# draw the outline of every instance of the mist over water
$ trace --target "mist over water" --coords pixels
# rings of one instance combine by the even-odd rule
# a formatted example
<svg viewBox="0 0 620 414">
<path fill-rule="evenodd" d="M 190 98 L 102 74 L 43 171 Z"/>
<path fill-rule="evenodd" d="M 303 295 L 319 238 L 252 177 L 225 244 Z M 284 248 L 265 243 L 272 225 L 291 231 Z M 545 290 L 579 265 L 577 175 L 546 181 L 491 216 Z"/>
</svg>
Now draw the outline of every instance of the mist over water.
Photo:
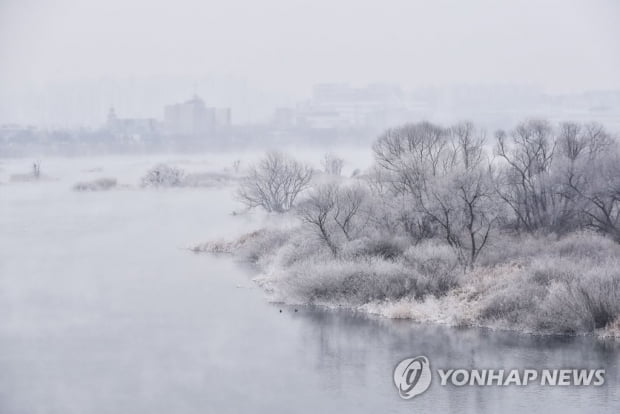
<svg viewBox="0 0 620 414">
<path fill-rule="evenodd" d="M 618 263 L 620 232 L 620 2 L 613 0 L 468 1 L 448 0 L 225 0 L 0 0 L 0 414 L 215 413 L 408 413 L 412 412 L 515 413 L 620 413 L 620 340 L 620 289 Z M 440 386 L 435 369 L 606 369 L 604 386 Z M 426 355 L 434 376 L 429 389 L 411 400 L 400 399 L 393 371 L 402 360 Z M 577 335 L 531 335 L 524 332 L 584 333 Z"/>
<path fill-rule="evenodd" d="M 262 290 L 251 281 L 256 271 L 225 256 L 195 255 L 183 247 L 212 238 L 230 237 L 260 226 L 265 217 L 229 215 L 237 207 L 228 188 L 141 189 L 135 186 L 145 169 L 162 160 L 190 170 L 221 169 L 232 161 L 228 157 L 179 156 L 175 157 L 140 157 L 49 159 L 43 165 L 48 180 L 35 182 L 10 182 L 8 177 L 30 166 L 27 160 L 2 161 L 0 195 L 0 309 L 3 316 L 0 332 L 0 411 L 8 413 L 211 412 L 294 412 L 397 412 L 426 411 L 495 412 L 509 405 L 514 413 L 525 409 L 558 413 L 615 412 L 620 406 L 618 344 L 590 337 L 534 336 L 473 328 L 461 329 L 378 318 L 351 312 L 301 306 L 297 308 L 268 303 Z M 399 361 L 414 354 L 427 355 L 433 367 L 558 368 L 605 367 L 607 383 L 601 387 L 439 387 L 437 378 L 426 393 L 411 401 L 400 400 L 392 382 L 392 370 Z M 70 187 L 77 181 L 104 175 L 117 177 L 121 188 L 99 192 L 73 192 Z M 351 168 L 366 162 L 361 156 L 351 161 Z"/>
</svg>

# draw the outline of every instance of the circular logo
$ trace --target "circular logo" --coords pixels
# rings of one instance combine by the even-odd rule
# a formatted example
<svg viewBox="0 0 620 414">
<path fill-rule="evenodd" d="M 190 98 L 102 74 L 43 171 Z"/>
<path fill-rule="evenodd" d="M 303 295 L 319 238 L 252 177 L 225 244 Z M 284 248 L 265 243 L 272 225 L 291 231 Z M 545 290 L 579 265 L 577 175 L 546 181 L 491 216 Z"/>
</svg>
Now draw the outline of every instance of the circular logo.
<svg viewBox="0 0 620 414">
<path fill-rule="evenodd" d="M 395 385 L 397 387 L 400 397 L 404 399 L 410 399 L 424 392 L 429 388 L 431 381 L 431 376 L 430 363 L 427 357 L 422 356 L 404 359 L 395 367 L 393 376 Z"/>
</svg>

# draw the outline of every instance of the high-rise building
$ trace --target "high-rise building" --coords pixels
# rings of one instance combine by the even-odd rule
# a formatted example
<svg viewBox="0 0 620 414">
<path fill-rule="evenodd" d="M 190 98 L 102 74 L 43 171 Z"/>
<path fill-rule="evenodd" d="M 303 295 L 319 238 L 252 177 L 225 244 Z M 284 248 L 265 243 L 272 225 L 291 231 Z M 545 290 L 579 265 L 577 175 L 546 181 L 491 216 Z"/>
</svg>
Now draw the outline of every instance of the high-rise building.
<svg viewBox="0 0 620 414">
<path fill-rule="evenodd" d="M 193 98 L 185 102 L 166 106 L 164 112 L 164 125 L 166 132 L 173 134 L 188 135 L 197 135 L 207 133 L 214 129 L 215 121 L 215 113 L 207 108 L 203 100 L 195 95 Z"/>
<path fill-rule="evenodd" d="M 114 108 L 110 108 L 107 119 L 106 129 L 118 137 L 139 141 L 146 138 L 156 135 L 159 131 L 159 126 L 157 120 L 153 118 L 120 118 L 117 116 Z"/>
<path fill-rule="evenodd" d="M 194 97 L 186 102 L 166 106 L 164 113 L 164 127 L 167 133 L 171 134 L 188 135 L 203 135 L 211 133 L 219 129 L 230 127 L 231 123 L 231 112 L 230 108 L 221 108 L 207 107 L 204 101 L 199 97 L 194 94 Z"/>
<path fill-rule="evenodd" d="M 231 108 L 215 108 L 215 120 L 216 128 L 220 129 L 223 128 L 227 128 L 231 126 Z"/>
</svg>

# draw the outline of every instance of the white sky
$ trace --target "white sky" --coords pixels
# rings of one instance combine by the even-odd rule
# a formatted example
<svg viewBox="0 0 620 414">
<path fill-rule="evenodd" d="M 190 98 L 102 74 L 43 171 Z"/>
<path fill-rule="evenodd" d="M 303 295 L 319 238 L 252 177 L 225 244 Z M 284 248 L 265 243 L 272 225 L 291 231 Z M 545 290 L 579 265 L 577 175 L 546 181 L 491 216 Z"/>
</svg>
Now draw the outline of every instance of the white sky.
<svg viewBox="0 0 620 414">
<path fill-rule="evenodd" d="M 48 0 L 0 0 L 0 99 L 13 99 L 24 91 L 53 82 L 108 77 L 179 75 L 188 76 L 233 76 L 243 78 L 259 89 L 294 94 L 307 93 L 313 83 L 327 81 L 345 81 L 353 84 L 388 82 L 408 88 L 454 84 L 523 84 L 539 86 L 550 92 L 572 92 L 590 89 L 620 89 L 620 1 L 610 0 L 434 1 L 398 0 L 253 0 L 182 0 L 168 1 L 146 0 Z"/>
</svg>

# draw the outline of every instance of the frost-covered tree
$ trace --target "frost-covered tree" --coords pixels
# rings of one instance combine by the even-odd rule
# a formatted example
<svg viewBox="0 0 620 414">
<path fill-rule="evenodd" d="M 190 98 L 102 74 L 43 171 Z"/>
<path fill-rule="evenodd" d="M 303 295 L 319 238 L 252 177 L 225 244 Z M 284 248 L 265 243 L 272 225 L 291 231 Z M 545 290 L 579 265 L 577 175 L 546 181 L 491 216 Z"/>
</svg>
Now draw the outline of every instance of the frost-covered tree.
<svg viewBox="0 0 620 414">
<path fill-rule="evenodd" d="M 147 187 L 173 187 L 182 185 L 185 174 L 183 170 L 164 164 L 158 164 L 147 172 L 147 173 L 142 179 L 142 186 Z"/>
<path fill-rule="evenodd" d="M 619 144 L 598 124 L 590 124 L 582 125 L 571 123 L 566 123 L 561 126 L 559 147 L 564 158 L 561 173 L 563 188 L 563 192 L 572 212 L 573 224 L 593 228 L 610 236 L 620 243 L 620 151 Z"/>
<path fill-rule="evenodd" d="M 492 190 L 488 160 L 484 153 L 484 135 L 470 123 L 462 123 L 448 129 L 424 122 L 387 131 L 374 145 L 375 158 L 382 178 L 392 190 L 394 195 L 403 197 L 411 202 L 407 209 L 410 227 L 426 237 L 440 236 L 457 251 L 463 263 L 473 265 L 481 250 L 486 246 L 492 227 L 496 220 L 495 196 Z"/>
<path fill-rule="evenodd" d="M 587 170 L 584 174 L 583 191 L 578 194 L 586 201 L 583 212 L 587 220 L 587 225 L 614 238 L 618 242 L 620 242 L 620 153 L 616 150 L 599 159 L 595 167 Z"/>
<path fill-rule="evenodd" d="M 509 135 L 501 131 L 496 134 L 497 140 L 496 152 L 500 160 L 498 179 L 495 184 L 497 193 L 513 213 L 515 228 L 530 231 L 548 231 L 562 234 L 585 227 L 591 227 L 606 233 L 619 240 L 617 208 L 618 172 L 616 168 L 618 149 L 617 144 L 601 125 L 595 123 L 585 124 L 566 122 L 554 129 L 545 121 L 528 121 L 519 125 Z"/>
<path fill-rule="evenodd" d="M 411 207 L 416 205 L 416 198 L 411 194 L 405 191 L 395 191 L 391 179 L 391 174 L 380 167 L 374 166 L 366 178 L 371 193 L 368 219 L 374 226 L 389 234 L 404 234 L 415 244 L 432 237 L 436 234 L 436 230 L 430 218 L 418 209 Z"/>
<path fill-rule="evenodd" d="M 331 251 L 335 256 L 338 252 L 338 246 L 335 237 L 334 225 L 332 220 L 336 204 L 336 196 L 337 186 L 332 183 L 318 186 L 312 190 L 309 194 L 297 207 L 297 213 L 301 220 L 311 226 L 319 237 Z"/>
<path fill-rule="evenodd" d="M 367 211 L 364 210 L 365 204 L 368 198 L 368 194 L 365 187 L 359 184 L 353 185 L 342 185 L 338 187 L 335 196 L 335 208 L 333 216 L 334 221 L 345 237 L 349 242 L 359 234 L 356 234 L 367 221 L 366 216 Z M 359 220 L 364 215 L 363 219 Z"/>
<path fill-rule="evenodd" d="M 551 125 L 545 120 L 530 120 L 520 124 L 509 134 L 499 130 L 496 134 L 496 153 L 503 162 L 496 188 L 497 193 L 513 212 L 516 218 L 517 227 L 530 231 L 545 229 L 555 230 L 562 221 L 563 217 L 562 204 L 562 195 L 553 174 L 554 164 L 554 157 L 557 143 Z"/>
<path fill-rule="evenodd" d="M 368 222 L 368 212 L 366 205 L 368 198 L 368 191 L 359 182 L 351 185 L 331 183 L 326 183 L 313 188 L 305 199 L 300 202 L 296 212 L 303 222 L 310 225 L 319 237 L 331 251 L 335 255 L 339 252 L 340 241 L 350 241 L 360 236 L 362 230 Z"/>
<path fill-rule="evenodd" d="M 312 168 L 284 154 L 277 152 L 270 152 L 256 164 L 249 167 L 246 175 L 242 180 L 237 192 L 237 196 L 240 201 L 250 208 L 261 207 L 267 211 L 280 213 L 290 210 L 293 206 L 297 197 L 308 185 L 312 177 Z"/>
</svg>

